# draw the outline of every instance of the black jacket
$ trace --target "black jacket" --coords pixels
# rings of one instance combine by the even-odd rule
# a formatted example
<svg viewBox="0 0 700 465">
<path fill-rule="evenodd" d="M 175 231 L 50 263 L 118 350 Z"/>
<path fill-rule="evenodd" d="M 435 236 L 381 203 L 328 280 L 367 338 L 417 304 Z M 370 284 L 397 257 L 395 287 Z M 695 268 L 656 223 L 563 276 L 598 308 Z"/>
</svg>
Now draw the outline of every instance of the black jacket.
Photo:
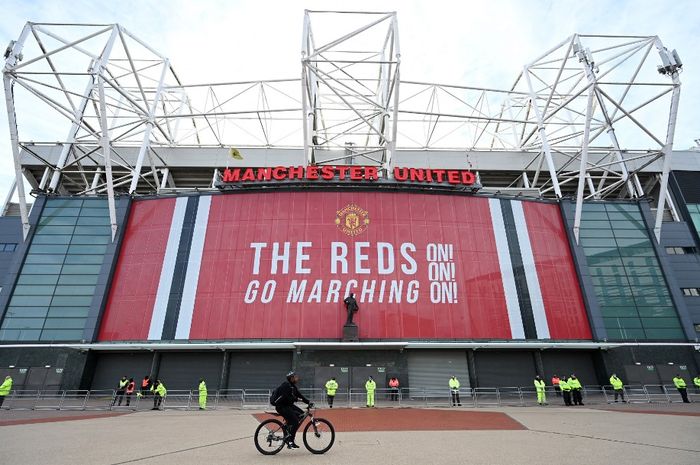
<svg viewBox="0 0 700 465">
<path fill-rule="evenodd" d="M 344 302 L 348 311 L 357 311 L 359 308 L 356 299 L 353 297 L 349 296 L 344 299 Z"/>
<path fill-rule="evenodd" d="M 282 406 L 286 406 L 293 405 L 297 400 L 301 400 L 307 404 L 311 403 L 306 397 L 302 395 L 296 386 L 288 381 L 284 381 L 276 390 L 277 398 L 274 405 L 277 407 Z"/>
</svg>

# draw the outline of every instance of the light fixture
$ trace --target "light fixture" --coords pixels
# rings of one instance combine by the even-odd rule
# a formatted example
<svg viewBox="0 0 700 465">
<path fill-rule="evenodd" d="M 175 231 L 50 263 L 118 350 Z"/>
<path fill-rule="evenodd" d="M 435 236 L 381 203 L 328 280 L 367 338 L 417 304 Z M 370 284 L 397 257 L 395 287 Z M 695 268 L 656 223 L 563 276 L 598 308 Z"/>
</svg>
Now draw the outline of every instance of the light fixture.
<svg viewBox="0 0 700 465">
<path fill-rule="evenodd" d="M 51 368 L 51 365 L 45 365 L 45 368 Z"/>
<path fill-rule="evenodd" d="M 668 365 L 674 365 L 674 362 L 668 362 Z"/>
<path fill-rule="evenodd" d="M 371 367 L 373 365 L 369 363 L 365 365 L 368 367 Z"/>
<path fill-rule="evenodd" d="M 329 364 L 330 367 L 335 367 L 335 364 Z"/>
<path fill-rule="evenodd" d="M 9 365 L 9 369 L 10 367 L 11 369 L 16 367 L 14 366 L 16 365 Z"/>
<path fill-rule="evenodd" d="M 640 364 L 641 366 L 641 362 L 635 362 L 635 365 L 639 366 Z"/>
</svg>

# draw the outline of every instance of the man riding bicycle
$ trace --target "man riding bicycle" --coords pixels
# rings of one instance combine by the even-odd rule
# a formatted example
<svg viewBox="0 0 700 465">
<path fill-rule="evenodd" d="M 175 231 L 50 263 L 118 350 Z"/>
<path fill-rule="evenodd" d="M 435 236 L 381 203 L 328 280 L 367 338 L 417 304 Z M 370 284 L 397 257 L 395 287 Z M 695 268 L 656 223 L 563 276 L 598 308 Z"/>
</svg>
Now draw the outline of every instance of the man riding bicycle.
<svg viewBox="0 0 700 465">
<path fill-rule="evenodd" d="M 274 390 L 270 400 L 271 404 L 275 406 L 276 411 L 285 418 L 287 431 L 285 442 L 290 449 L 299 447 L 295 442 L 295 435 L 300 424 L 300 420 L 304 413 L 300 408 L 294 405 L 297 400 L 301 400 L 311 407 L 314 405 L 304 396 L 300 392 L 297 387 L 299 377 L 293 370 L 286 375 L 286 381 Z"/>
</svg>

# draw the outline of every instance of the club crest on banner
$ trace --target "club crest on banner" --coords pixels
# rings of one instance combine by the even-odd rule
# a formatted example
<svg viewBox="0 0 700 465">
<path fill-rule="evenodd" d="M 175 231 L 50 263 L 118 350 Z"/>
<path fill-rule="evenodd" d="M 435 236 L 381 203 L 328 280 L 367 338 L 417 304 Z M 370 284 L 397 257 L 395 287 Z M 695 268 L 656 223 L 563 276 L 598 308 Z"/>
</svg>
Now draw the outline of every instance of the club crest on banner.
<svg viewBox="0 0 700 465">
<path fill-rule="evenodd" d="M 337 226 L 341 231 L 350 236 L 356 236 L 367 230 L 370 220 L 367 211 L 354 204 L 349 204 L 337 212 L 335 222 Z"/>
</svg>

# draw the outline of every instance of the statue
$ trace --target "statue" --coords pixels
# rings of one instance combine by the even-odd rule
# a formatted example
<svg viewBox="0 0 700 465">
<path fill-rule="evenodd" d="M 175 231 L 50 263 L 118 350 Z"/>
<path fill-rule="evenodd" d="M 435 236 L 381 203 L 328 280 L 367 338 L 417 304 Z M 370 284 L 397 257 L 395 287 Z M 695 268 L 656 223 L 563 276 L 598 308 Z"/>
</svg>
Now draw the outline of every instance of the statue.
<svg viewBox="0 0 700 465">
<path fill-rule="evenodd" d="M 347 320 L 345 324 L 347 326 L 354 325 L 353 320 L 353 316 L 359 309 L 358 305 L 353 293 L 349 293 L 351 294 L 343 300 L 346 306 L 347 312 Z"/>
</svg>

